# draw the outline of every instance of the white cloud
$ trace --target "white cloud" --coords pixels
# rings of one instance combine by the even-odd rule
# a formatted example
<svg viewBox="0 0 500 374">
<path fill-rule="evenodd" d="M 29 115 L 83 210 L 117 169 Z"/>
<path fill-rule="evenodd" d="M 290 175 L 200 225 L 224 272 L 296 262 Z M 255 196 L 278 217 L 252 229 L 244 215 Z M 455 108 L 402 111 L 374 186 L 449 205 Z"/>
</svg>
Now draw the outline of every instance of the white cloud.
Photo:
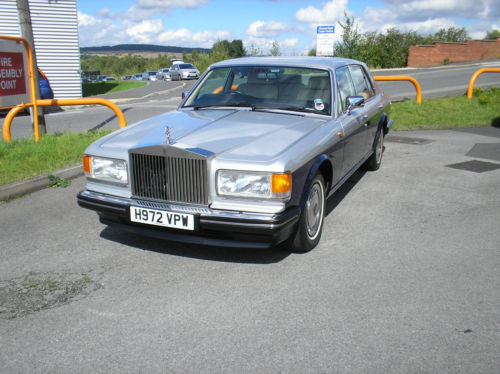
<svg viewBox="0 0 500 374">
<path fill-rule="evenodd" d="M 269 21 L 270 22 L 259 21 L 255 21 L 248 26 L 245 32 L 246 35 L 257 38 L 268 37 L 275 37 L 283 33 L 294 30 L 291 26 L 285 22 Z"/>
<path fill-rule="evenodd" d="M 90 26 L 94 25 L 99 22 L 98 21 L 96 18 L 86 14 L 79 12 L 77 14 L 78 19 L 78 23 L 79 27 L 86 26 Z"/>
<path fill-rule="evenodd" d="M 126 32 L 129 36 L 133 42 L 144 43 L 150 43 L 151 40 L 155 38 L 157 34 L 163 30 L 163 26 L 162 21 L 158 19 L 159 20 L 146 20 L 136 24 L 134 24 L 128 21 L 123 24 L 126 28 Z"/>
<path fill-rule="evenodd" d="M 177 30 L 168 30 L 164 31 L 157 36 L 155 40 L 157 42 L 165 45 L 169 45 L 186 47 L 190 47 L 211 48 L 216 41 L 221 40 L 233 38 L 230 32 L 221 30 L 213 31 L 209 30 L 193 33 L 185 27 Z"/>
<path fill-rule="evenodd" d="M 137 7 L 150 8 L 192 8 L 196 8 L 205 4 L 211 0 L 137 0 Z"/>
<path fill-rule="evenodd" d="M 383 0 L 387 5 L 387 7 L 381 8 L 375 8 L 369 7 L 356 17 L 362 32 L 371 31 L 385 32 L 388 29 L 394 27 L 403 32 L 412 30 L 422 35 L 434 34 L 441 29 L 451 27 L 460 28 L 464 27 L 456 19 L 465 18 L 478 21 L 486 13 L 491 15 L 492 3 L 485 0 L 463 0 L 459 1 L 451 0 L 436 1 L 420 0 Z M 493 27 L 493 22 L 484 20 L 475 24 L 469 24 L 466 28 L 471 38 L 481 38 L 485 36 L 487 30 Z"/>
<path fill-rule="evenodd" d="M 323 7 L 324 8 L 319 9 L 313 6 L 309 6 L 306 8 L 302 8 L 297 11 L 295 15 L 295 18 L 298 22 L 319 25 L 322 24 L 335 24 L 339 20 L 343 19 L 344 12 L 347 8 L 348 0 L 335 0 L 327 2 Z"/>
<path fill-rule="evenodd" d="M 282 42 L 283 46 L 287 48 L 295 48 L 299 41 L 299 39 L 297 38 L 289 38 L 291 39 L 287 39 Z"/>
<path fill-rule="evenodd" d="M 430 18 L 448 18 L 452 17 L 475 18 L 483 19 L 494 16 L 494 9 L 499 7 L 493 4 L 499 0 L 409 0 L 381 0 L 389 5 L 390 10 L 395 12 L 401 20 L 422 20 Z"/>
<path fill-rule="evenodd" d="M 171 9 L 175 8 L 194 9 L 199 7 L 209 2 L 211 0 L 138 0 L 125 14 L 126 18 L 138 20 L 141 19 L 150 18 L 156 15 L 165 14 L 170 14 Z"/>
</svg>

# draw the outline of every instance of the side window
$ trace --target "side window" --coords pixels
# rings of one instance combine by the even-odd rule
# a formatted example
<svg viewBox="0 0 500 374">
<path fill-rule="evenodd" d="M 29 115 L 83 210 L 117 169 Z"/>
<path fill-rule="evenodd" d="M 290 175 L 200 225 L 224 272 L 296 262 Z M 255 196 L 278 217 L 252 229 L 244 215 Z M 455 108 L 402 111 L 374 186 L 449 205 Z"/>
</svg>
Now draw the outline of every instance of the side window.
<svg viewBox="0 0 500 374">
<path fill-rule="evenodd" d="M 229 71 L 229 68 L 218 68 L 210 71 L 205 77 L 203 82 L 198 87 L 189 97 L 184 106 L 205 105 L 209 105 L 220 99 L 217 99 L 216 96 L 222 93 L 224 88 L 227 83 L 227 79 Z"/>
<path fill-rule="evenodd" d="M 350 74 L 349 69 L 346 65 L 345 67 L 337 68 L 335 73 L 338 87 L 340 103 L 342 105 L 338 108 L 342 112 L 347 109 L 347 98 L 352 96 L 356 96 L 356 92 Z"/>
<path fill-rule="evenodd" d="M 366 100 L 375 95 L 372 85 L 370 81 L 366 75 L 363 68 L 359 65 L 351 65 L 350 67 L 352 79 L 358 96 L 362 96 Z"/>
</svg>

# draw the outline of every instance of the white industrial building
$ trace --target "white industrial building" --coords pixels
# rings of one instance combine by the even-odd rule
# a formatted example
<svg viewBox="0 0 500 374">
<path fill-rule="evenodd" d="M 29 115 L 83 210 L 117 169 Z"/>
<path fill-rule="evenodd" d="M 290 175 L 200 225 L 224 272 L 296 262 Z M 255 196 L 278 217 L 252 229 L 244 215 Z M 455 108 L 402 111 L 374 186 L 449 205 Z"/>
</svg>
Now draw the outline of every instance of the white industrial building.
<svg viewBox="0 0 500 374">
<path fill-rule="evenodd" d="M 78 31 L 77 0 L 29 0 L 32 25 L 35 46 L 32 46 L 36 54 L 38 66 L 48 77 L 56 99 L 75 98 L 82 98 L 80 57 Z M 0 35 L 15 36 L 21 36 L 16 0 L 0 0 Z"/>
</svg>

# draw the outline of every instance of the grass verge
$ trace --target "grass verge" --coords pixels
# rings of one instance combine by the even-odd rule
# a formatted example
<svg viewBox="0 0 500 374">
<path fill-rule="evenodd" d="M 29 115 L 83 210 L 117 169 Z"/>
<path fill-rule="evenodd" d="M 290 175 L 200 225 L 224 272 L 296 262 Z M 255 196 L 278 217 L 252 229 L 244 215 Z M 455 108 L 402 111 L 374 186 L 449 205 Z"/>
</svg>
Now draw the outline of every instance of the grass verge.
<svg viewBox="0 0 500 374">
<path fill-rule="evenodd" d="M 490 87 L 485 89 L 478 88 L 474 90 L 473 97 L 469 100 L 466 95 L 443 98 L 423 99 L 421 105 L 417 104 L 415 100 L 411 100 L 392 103 L 390 116 L 393 120 L 393 130 L 444 129 L 460 127 L 467 127 L 500 125 L 500 88 L 494 87 Z"/>
<path fill-rule="evenodd" d="M 83 83 L 82 88 L 82 93 L 83 97 L 99 95 L 110 93 L 114 93 L 127 90 L 138 87 L 145 86 L 148 82 L 140 81 L 108 81 L 104 82 Z"/>
<path fill-rule="evenodd" d="M 35 142 L 33 138 L 29 139 L 14 140 L 10 142 L 0 141 L 0 185 L 11 183 L 21 180 L 30 178 L 80 163 L 85 149 L 88 145 L 97 139 L 112 131 L 102 131 L 79 133 L 69 133 L 49 135 L 45 135 L 41 137 L 39 142 Z"/>
<path fill-rule="evenodd" d="M 500 88 L 488 88 L 486 89 L 475 89 L 473 99 L 468 100 L 466 96 L 430 99 L 424 99 L 420 106 L 414 100 L 394 103 L 392 107 L 390 116 L 394 121 L 393 130 L 442 129 L 461 127 L 488 126 L 500 126 Z M 42 136 L 38 143 L 31 139 L 14 140 L 8 143 L 0 140 L 0 185 L 6 184 L 52 172 L 56 170 L 80 163 L 85 149 L 92 142 L 111 131 L 105 131 L 78 133 L 68 133 Z M 62 183 L 56 180 L 56 184 Z"/>
</svg>

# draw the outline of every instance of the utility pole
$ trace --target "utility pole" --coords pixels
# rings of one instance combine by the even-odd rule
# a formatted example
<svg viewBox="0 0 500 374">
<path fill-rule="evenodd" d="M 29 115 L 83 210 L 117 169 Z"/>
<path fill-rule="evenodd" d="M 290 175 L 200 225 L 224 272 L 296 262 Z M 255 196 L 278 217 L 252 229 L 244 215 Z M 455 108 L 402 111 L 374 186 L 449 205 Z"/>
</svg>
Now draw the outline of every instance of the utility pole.
<svg viewBox="0 0 500 374">
<path fill-rule="evenodd" d="M 32 27 L 29 5 L 28 0 L 16 0 L 21 30 L 22 37 L 26 39 L 30 45 L 32 49 L 33 53 L 34 73 L 35 87 L 35 94 L 37 100 L 41 98 L 40 91 L 39 81 L 38 76 L 38 68 L 35 50 L 35 46 L 34 41 Z M 40 134 L 45 134 L 47 133 L 43 107 L 37 106 L 39 129 Z"/>
</svg>

